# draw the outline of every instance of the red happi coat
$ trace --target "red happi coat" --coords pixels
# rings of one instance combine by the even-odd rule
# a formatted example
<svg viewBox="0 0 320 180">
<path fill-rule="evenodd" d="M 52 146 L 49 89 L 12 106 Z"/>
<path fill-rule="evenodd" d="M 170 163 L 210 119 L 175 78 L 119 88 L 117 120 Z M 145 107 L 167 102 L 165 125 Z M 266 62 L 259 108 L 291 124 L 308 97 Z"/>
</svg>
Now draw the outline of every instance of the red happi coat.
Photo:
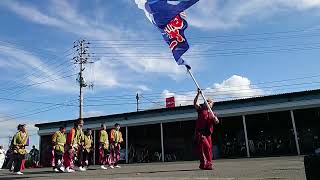
<svg viewBox="0 0 320 180">
<path fill-rule="evenodd" d="M 65 152 L 63 156 L 64 161 L 63 162 L 64 166 L 67 167 L 71 167 L 72 169 L 73 165 L 74 151 L 72 147 L 76 131 L 75 128 L 71 128 L 71 129 L 67 135 L 66 142 L 66 147 Z"/>
</svg>

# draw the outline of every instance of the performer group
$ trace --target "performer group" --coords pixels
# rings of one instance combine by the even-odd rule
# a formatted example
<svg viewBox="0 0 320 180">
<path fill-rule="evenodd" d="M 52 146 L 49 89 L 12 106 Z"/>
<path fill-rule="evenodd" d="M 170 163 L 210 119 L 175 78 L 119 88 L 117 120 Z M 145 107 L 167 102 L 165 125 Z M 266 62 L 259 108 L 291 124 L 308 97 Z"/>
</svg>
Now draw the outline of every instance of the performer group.
<svg viewBox="0 0 320 180">
<path fill-rule="evenodd" d="M 80 119 L 74 123 L 74 127 L 69 132 L 66 139 L 65 134 L 66 129 L 62 126 L 52 137 L 54 160 L 54 171 L 59 172 L 74 172 L 76 168 L 80 171 L 86 171 L 89 164 L 90 154 L 93 149 L 92 145 L 93 141 L 91 129 L 87 129 L 84 133 L 83 128 L 84 122 Z M 211 138 L 215 124 L 219 123 L 217 116 L 209 110 L 208 106 L 212 109 L 214 102 L 210 99 L 205 100 L 208 103 L 198 104 L 198 100 L 199 96 L 202 92 L 198 89 L 197 95 L 194 100 L 194 106 L 198 114 L 195 127 L 195 134 L 196 150 L 199 156 L 200 162 L 199 168 L 203 170 L 213 170 L 212 153 L 212 140 Z M 120 146 L 123 141 L 122 134 L 120 131 L 120 124 L 116 123 L 109 133 L 107 132 L 107 128 L 105 124 L 101 124 L 98 140 L 99 142 L 99 161 L 101 169 L 116 168 L 121 168 L 118 164 L 120 157 Z"/>
<path fill-rule="evenodd" d="M 70 129 L 67 135 L 65 135 L 66 127 L 62 127 L 52 136 L 53 152 L 53 156 L 54 158 L 53 163 L 54 171 L 57 172 L 69 172 L 67 173 L 75 172 L 75 170 L 86 171 L 89 165 L 91 153 L 94 150 L 93 145 L 92 129 L 86 129 L 86 131 L 83 131 L 83 127 L 84 123 L 81 118 L 74 123 L 74 127 Z M 120 131 L 120 124 L 116 123 L 114 128 L 108 133 L 106 130 L 106 125 L 102 123 L 99 135 L 99 162 L 101 165 L 101 169 L 116 168 L 121 168 L 118 164 L 120 157 L 120 146 L 123 141 L 122 134 Z"/>
<path fill-rule="evenodd" d="M 78 119 L 66 135 L 66 127 L 61 127 L 52 135 L 52 161 L 53 171 L 58 172 L 64 172 L 71 173 L 76 171 L 86 171 L 90 163 L 94 149 L 93 144 L 92 130 L 90 129 L 83 130 L 84 122 L 82 119 Z M 195 147 L 200 159 L 200 163 L 199 168 L 203 170 L 213 170 L 212 153 L 212 141 L 211 137 L 214 129 L 214 124 L 220 123 L 217 117 L 208 107 L 212 108 L 214 102 L 208 98 L 204 104 L 198 104 L 198 96 L 202 93 L 199 89 L 194 99 L 194 106 L 198 114 L 195 126 Z M 120 129 L 120 124 L 116 123 L 112 129 L 108 132 L 105 124 L 101 124 L 97 142 L 98 142 L 99 161 L 101 169 L 116 168 L 121 168 L 118 163 L 120 159 L 120 155 L 121 143 L 123 143 L 123 138 Z M 24 168 L 24 160 L 27 152 L 25 147 L 29 145 L 29 136 L 25 124 L 20 124 L 17 129 L 17 133 L 13 137 L 10 148 L 7 153 L 11 155 L 10 156 L 7 167 L 16 174 L 24 174 L 21 172 Z M 0 164 L 2 164 L 4 151 L 0 146 Z M 33 147 L 34 154 L 39 151 Z M 38 165 L 38 161 L 34 163 Z"/>
</svg>

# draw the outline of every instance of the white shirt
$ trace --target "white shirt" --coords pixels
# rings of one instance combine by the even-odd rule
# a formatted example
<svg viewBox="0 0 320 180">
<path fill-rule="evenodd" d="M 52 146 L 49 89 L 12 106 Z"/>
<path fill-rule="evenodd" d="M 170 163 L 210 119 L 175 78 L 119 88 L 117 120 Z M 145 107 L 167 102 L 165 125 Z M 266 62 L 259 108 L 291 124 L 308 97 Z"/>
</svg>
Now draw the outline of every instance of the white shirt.
<svg viewBox="0 0 320 180">
<path fill-rule="evenodd" d="M 0 159 L 5 158 L 5 150 L 4 149 L 0 149 Z"/>
</svg>

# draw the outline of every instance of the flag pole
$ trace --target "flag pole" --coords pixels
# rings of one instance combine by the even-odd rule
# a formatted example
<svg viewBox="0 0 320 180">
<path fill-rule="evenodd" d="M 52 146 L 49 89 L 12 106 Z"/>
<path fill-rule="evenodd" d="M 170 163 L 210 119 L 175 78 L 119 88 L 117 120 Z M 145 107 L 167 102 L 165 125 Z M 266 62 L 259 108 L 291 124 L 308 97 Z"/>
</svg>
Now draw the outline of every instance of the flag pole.
<svg viewBox="0 0 320 180">
<path fill-rule="evenodd" d="M 211 113 L 215 120 L 215 123 L 218 124 L 219 122 L 218 118 L 216 117 L 211 108 L 207 102 L 205 97 L 203 93 L 202 92 L 200 93 L 210 113 Z M 191 70 L 191 68 L 187 67 L 186 67 L 189 74 L 193 80 L 198 89 L 200 89 L 201 92 L 201 89 L 194 76 Z"/>
</svg>

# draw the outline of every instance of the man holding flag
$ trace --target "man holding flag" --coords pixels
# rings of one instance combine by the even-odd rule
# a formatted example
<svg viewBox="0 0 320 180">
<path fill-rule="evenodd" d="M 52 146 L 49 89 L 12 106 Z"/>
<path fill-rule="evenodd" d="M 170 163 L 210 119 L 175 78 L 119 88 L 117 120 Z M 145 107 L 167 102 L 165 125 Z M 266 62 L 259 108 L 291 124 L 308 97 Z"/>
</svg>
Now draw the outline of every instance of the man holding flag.
<svg viewBox="0 0 320 180">
<path fill-rule="evenodd" d="M 191 67 L 182 57 L 185 52 L 189 49 L 189 46 L 186 38 L 184 32 L 188 26 L 187 21 L 183 17 L 185 16 L 183 12 L 200 0 L 134 0 L 140 9 L 144 10 L 147 17 L 158 29 L 171 50 L 174 58 L 178 65 L 185 65 L 186 68 L 198 89 L 200 89 L 199 85 L 195 79 L 191 71 Z M 200 128 L 204 128 L 209 131 L 204 131 L 208 134 L 200 134 L 197 136 L 204 139 L 199 139 L 199 145 L 198 149 L 201 150 L 202 156 L 200 156 L 200 162 L 201 160 L 200 169 L 212 169 L 212 152 L 209 152 L 212 148 L 211 136 L 213 125 L 211 127 L 211 123 L 219 123 L 219 121 L 211 109 L 213 104 L 211 100 L 207 101 L 203 94 L 199 90 L 195 100 L 195 106 L 197 110 L 199 115 L 196 126 Z M 198 96 L 201 95 L 204 100 L 205 106 L 201 107 L 197 104 Z"/>
<path fill-rule="evenodd" d="M 199 155 L 200 160 L 200 164 L 199 168 L 205 170 L 212 170 L 212 140 L 211 138 L 213 131 L 214 124 L 219 122 L 218 118 L 214 115 L 211 114 L 208 107 L 204 105 L 199 105 L 198 102 L 198 98 L 201 93 L 202 93 L 200 89 L 199 88 L 196 96 L 194 100 L 194 106 L 198 113 L 198 117 L 196 122 L 195 139 L 197 147 L 197 151 Z M 211 109 L 212 107 L 214 102 L 210 99 L 205 100 Z"/>
</svg>

